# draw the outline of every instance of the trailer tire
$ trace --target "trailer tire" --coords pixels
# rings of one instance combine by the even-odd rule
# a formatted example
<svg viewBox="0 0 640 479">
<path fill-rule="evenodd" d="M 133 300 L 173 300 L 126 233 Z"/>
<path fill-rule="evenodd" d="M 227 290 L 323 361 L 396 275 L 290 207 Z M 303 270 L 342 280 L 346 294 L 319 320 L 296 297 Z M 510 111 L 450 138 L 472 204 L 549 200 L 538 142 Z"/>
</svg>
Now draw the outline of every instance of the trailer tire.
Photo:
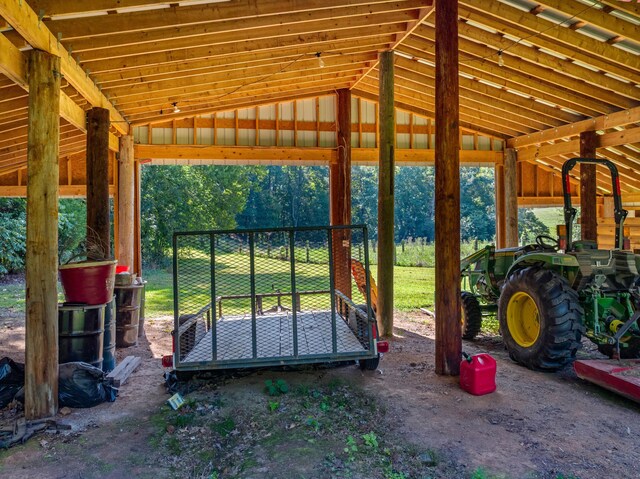
<svg viewBox="0 0 640 479">
<path fill-rule="evenodd" d="M 517 271 L 509 276 L 501 292 L 498 307 L 498 314 L 503 340 L 511 358 L 523 365 L 534 370 L 554 371 L 573 361 L 577 351 L 581 346 L 580 339 L 584 329 L 582 324 L 583 310 L 576 291 L 572 289 L 566 279 L 551 271 L 536 267 L 529 267 Z"/>
<path fill-rule="evenodd" d="M 369 370 L 374 371 L 378 368 L 380 360 L 380 355 L 378 354 L 377 356 L 373 358 L 363 359 L 359 360 L 359 366 L 361 370 Z"/>
<path fill-rule="evenodd" d="M 476 296 L 469 292 L 463 291 L 461 293 L 462 339 L 469 340 L 473 340 L 477 335 L 480 332 L 482 320 L 482 314 L 480 304 Z"/>
</svg>

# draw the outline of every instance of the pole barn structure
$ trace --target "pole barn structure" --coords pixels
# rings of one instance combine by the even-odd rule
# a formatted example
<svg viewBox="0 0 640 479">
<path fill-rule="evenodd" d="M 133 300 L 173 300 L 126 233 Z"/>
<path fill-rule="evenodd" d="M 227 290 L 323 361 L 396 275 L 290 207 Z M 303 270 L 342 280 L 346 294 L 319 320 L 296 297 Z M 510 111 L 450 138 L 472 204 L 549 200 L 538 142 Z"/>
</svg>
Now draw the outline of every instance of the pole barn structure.
<svg viewBox="0 0 640 479">
<path fill-rule="evenodd" d="M 380 165 L 380 231 L 393 240 L 393 167 L 435 165 L 437 182 L 437 373 L 456 374 L 460 350 L 459 285 L 459 165 L 495 167 L 496 191 L 497 247 L 517 245 L 517 207 L 562 205 L 561 165 L 567 158 L 587 154 L 613 160 L 620 170 L 621 190 L 633 211 L 640 200 L 640 3 L 611 0 L 229 0 L 164 2 L 153 0 L 0 0 L 0 196 L 28 197 L 26 408 L 29 418 L 46 417 L 56 411 L 57 352 L 56 239 L 57 197 L 87 197 L 91 229 L 108 248 L 112 228 L 115 258 L 140 270 L 140 169 L 142 164 L 260 164 L 329 165 L 331 180 L 331 223 L 350 222 L 350 165 Z M 581 200 L 583 233 L 608 248 L 613 244 L 610 186 L 599 167 L 585 168 L 571 178 L 576 202 Z M 380 250 L 380 331 L 393 335 L 393 251 L 382 243 Z M 629 219 L 632 247 L 640 247 L 640 219 L 633 213 Z M 341 271 L 348 271 L 346 253 L 339 259 Z M 109 215 L 109 198 L 113 199 L 113 220 Z"/>
</svg>

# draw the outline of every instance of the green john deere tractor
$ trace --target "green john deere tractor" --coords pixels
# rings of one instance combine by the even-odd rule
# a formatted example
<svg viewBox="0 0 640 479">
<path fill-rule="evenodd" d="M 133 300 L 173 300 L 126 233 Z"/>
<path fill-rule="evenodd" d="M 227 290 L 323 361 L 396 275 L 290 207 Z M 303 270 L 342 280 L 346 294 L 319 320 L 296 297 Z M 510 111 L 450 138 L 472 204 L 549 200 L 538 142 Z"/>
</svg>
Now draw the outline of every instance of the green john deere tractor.
<svg viewBox="0 0 640 479">
<path fill-rule="evenodd" d="M 462 323 L 464 339 L 473 339 L 480 329 L 483 314 L 497 313 L 504 344 L 512 359 L 532 369 L 541 370 L 555 370 L 572 361 L 581 345 L 581 336 L 585 335 L 598 346 L 599 351 L 610 357 L 631 358 L 640 357 L 640 256 L 624 249 L 623 223 L 628 213 L 622 207 L 617 166 L 605 159 L 573 158 L 564 163 L 562 170 L 566 240 L 560 241 L 546 235 L 537 236 L 535 244 L 496 250 L 494 246 L 488 246 L 462 260 Z M 576 210 L 571 204 L 569 173 L 577 163 L 604 165 L 611 171 L 615 224 L 615 248 L 611 250 L 598 249 L 594 241 L 573 241 L 571 235 Z"/>
</svg>

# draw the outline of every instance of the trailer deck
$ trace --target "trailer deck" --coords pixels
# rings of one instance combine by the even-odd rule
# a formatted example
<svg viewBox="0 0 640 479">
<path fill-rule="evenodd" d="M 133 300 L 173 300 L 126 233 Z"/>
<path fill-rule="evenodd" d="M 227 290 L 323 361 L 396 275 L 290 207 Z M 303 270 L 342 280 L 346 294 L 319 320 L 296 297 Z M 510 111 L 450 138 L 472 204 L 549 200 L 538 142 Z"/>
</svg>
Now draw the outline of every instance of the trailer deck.
<svg viewBox="0 0 640 479">
<path fill-rule="evenodd" d="M 343 320 L 336 321 L 336 352 L 333 347 L 331 311 L 311 311 L 301 312 L 296 315 L 297 355 L 294 350 L 293 314 L 287 311 L 282 313 L 272 313 L 256 319 L 256 340 L 255 345 L 257 358 L 267 358 L 331 354 L 336 353 L 352 353 L 365 352 L 364 348 Z M 252 327 L 252 319 L 250 315 L 222 316 L 216 324 L 216 345 L 217 359 L 222 361 L 248 359 L 254 359 L 254 347 Z M 205 334 L 181 362 L 186 363 L 214 360 L 212 344 L 213 334 Z"/>
</svg>

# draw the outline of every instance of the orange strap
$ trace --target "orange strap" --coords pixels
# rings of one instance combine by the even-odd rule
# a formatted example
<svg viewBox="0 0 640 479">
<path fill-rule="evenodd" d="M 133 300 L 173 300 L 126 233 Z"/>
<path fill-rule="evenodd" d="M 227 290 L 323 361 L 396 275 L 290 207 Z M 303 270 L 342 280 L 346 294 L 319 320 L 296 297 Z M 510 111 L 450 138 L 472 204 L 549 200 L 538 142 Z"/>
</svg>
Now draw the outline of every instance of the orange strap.
<svg viewBox="0 0 640 479">
<path fill-rule="evenodd" d="M 351 268 L 352 274 L 358 289 L 365 299 L 367 298 L 366 287 L 366 270 L 361 262 L 351 257 Z M 374 313 L 376 312 L 377 302 L 377 287 L 374 279 L 370 273 L 369 278 L 371 303 Z"/>
</svg>

